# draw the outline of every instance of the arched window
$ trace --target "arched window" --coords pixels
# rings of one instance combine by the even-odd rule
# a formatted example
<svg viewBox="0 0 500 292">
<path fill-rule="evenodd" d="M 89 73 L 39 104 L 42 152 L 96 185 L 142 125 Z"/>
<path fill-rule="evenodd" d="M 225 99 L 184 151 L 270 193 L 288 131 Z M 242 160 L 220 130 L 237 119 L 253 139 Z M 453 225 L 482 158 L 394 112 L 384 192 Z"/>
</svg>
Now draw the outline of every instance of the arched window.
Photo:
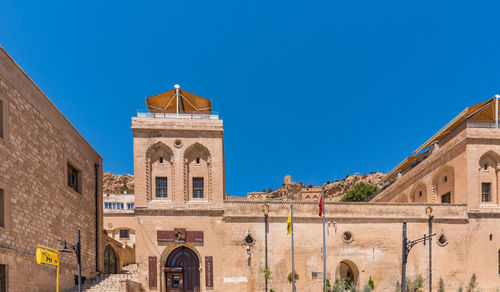
<svg viewBox="0 0 500 292">
<path fill-rule="evenodd" d="M 456 202 L 455 194 L 454 190 L 454 170 L 450 165 L 445 165 L 437 169 L 433 177 L 432 184 L 432 189 L 431 187 L 432 193 L 431 198 L 433 198 L 435 203 L 452 203 Z"/>
<path fill-rule="evenodd" d="M 482 155 L 479 161 L 479 170 L 480 190 L 479 188 L 480 202 L 483 203 L 490 203 L 496 201 L 497 187 L 497 173 L 495 170 L 500 161 L 500 157 L 495 151 L 489 151 Z"/>
<path fill-rule="evenodd" d="M 203 145 L 197 142 L 188 147 L 185 151 L 184 156 L 185 178 L 184 176 L 185 184 L 185 197 L 185 201 L 194 200 L 210 200 L 210 181 L 211 159 L 209 150 Z"/>
<path fill-rule="evenodd" d="M 173 196 L 169 196 L 168 190 L 171 190 L 173 185 L 173 152 L 167 145 L 161 142 L 158 142 L 149 147 L 146 153 L 146 194 L 148 200 L 157 199 L 168 199 L 173 200 Z"/>
</svg>

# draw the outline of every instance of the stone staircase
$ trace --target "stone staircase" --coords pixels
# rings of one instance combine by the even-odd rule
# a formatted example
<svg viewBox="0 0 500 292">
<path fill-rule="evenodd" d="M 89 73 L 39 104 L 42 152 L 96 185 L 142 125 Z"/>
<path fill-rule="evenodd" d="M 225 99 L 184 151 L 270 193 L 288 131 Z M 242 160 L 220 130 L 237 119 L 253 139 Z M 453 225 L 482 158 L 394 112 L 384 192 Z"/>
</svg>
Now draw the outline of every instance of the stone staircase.
<svg viewBox="0 0 500 292">
<path fill-rule="evenodd" d="M 137 264 L 132 264 L 122 268 L 122 273 L 118 274 L 102 274 L 95 278 L 89 280 L 85 282 L 82 288 L 82 291 L 91 292 L 126 292 L 126 284 L 127 280 L 130 281 L 137 282 Z M 69 292 L 78 292 L 78 285 L 67 291 Z"/>
</svg>

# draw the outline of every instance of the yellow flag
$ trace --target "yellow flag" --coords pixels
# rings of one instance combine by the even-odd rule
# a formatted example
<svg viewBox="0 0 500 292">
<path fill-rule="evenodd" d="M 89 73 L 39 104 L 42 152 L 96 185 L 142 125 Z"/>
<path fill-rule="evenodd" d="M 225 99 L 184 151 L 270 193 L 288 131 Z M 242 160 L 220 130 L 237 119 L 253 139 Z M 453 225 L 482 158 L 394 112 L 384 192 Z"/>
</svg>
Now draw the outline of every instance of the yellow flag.
<svg viewBox="0 0 500 292">
<path fill-rule="evenodd" d="M 289 215 L 287 221 L 287 234 L 288 236 L 291 232 L 292 227 L 291 224 L 291 212 L 290 210 Z"/>
</svg>

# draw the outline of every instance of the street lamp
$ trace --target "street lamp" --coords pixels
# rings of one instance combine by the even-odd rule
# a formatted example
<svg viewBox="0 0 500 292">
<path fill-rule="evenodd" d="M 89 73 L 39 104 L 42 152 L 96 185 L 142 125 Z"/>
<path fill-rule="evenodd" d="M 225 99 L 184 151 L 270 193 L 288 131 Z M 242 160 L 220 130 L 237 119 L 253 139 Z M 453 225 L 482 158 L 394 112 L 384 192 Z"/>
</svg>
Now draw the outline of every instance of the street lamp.
<svg viewBox="0 0 500 292">
<path fill-rule="evenodd" d="M 264 213 L 265 225 L 265 268 L 267 272 L 268 266 L 268 250 L 267 243 L 268 225 L 268 221 L 269 205 L 265 204 L 262 207 L 262 212 Z M 267 292 L 268 290 L 268 278 L 266 275 L 265 280 L 265 291 Z"/>
<path fill-rule="evenodd" d="M 81 250 L 80 233 L 80 229 L 78 229 L 76 235 L 77 242 L 76 244 L 72 244 L 68 242 L 65 240 L 59 240 L 60 243 L 64 244 L 63 248 L 59 250 L 60 252 L 69 253 L 70 253 L 72 249 L 77 258 L 78 268 L 78 291 L 80 292 L 82 291 L 82 287 L 81 266 Z M 70 246 L 71 250 L 67 247 Z"/>
<path fill-rule="evenodd" d="M 429 234 L 430 234 L 429 239 L 429 291 L 432 292 L 432 224 L 434 216 L 433 217 L 432 212 L 433 210 L 431 206 L 427 206 L 426 211 L 426 213 L 429 219 L 428 218 L 428 222 Z"/>
<path fill-rule="evenodd" d="M 429 239 L 430 244 L 429 245 L 429 288 L 432 292 L 432 273 L 431 240 L 432 236 L 434 236 L 437 234 L 432 234 L 432 220 L 434 216 L 432 216 L 432 207 L 428 206 L 426 209 L 426 213 L 429 218 L 429 235 L 423 234 L 425 236 L 412 241 L 407 239 L 407 223 L 406 219 L 403 223 L 402 257 L 401 290 L 403 292 L 405 292 L 406 286 L 406 266 L 407 260 L 409 253 L 413 246 L 419 243 L 423 242 L 424 246 L 426 244 L 426 240 Z"/>
</svg>

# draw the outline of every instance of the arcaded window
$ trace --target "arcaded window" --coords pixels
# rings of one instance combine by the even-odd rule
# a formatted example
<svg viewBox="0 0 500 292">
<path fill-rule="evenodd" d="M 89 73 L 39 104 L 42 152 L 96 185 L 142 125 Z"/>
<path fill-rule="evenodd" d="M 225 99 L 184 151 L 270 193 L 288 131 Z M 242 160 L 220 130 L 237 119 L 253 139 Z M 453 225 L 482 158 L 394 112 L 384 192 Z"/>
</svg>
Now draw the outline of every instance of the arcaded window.
<svg viewBox="0 0 500 292">
<path fill-rule="evenodd" d="M 81 172 L 70 164 L 69 162 L 67 165 L 67 183 L 70 188 L 79 193 L 81 193 L 81 185 L 80 180 Z"/>
<path fill-rule="evenodd" d="M 129 230 L 120 230 L 120 238 L 129 238 Z"/>
<path fill-rule="evenodd" d="M 4 138 L 4 125 L 3 121 L 4 117 L 3 110 L 4 105 L 2 100 L 0 100 L 0 138 Z"/>
<path fill-rule="evenodd" d="M 203 198 L 204 194 L 204 178 L 200 177 L 194 177 L 193 180 L 193 197 L 196 198 Z"/>
<path fill-rule="evenodd" d="M 0 227 L 5 227 L 5 222 L 6 218 L 5 211 L 5 201 L 4 190 L 2 189 L 0 189 Z"/>
<path fill-rule="evenodd" d="M 491 202 L 491 183 L 482 183 L 482 202 Z"/>
<path fill-rule="evenodd" d="M 161 198 L 167 198 L 168 188 L 168 182 L 167 177 L 156 177 L 156 197 Z"/>
<path fill-rule="evenodd" d="M 451 193 L 449 192 L 441 196 L 441 203 L 451 203 Z"/>
<path fill-rule="evenodd" d="M 1 264 L 0 265 L 0 291 L 7 291 L 7 265 Z"/>
</svg>

